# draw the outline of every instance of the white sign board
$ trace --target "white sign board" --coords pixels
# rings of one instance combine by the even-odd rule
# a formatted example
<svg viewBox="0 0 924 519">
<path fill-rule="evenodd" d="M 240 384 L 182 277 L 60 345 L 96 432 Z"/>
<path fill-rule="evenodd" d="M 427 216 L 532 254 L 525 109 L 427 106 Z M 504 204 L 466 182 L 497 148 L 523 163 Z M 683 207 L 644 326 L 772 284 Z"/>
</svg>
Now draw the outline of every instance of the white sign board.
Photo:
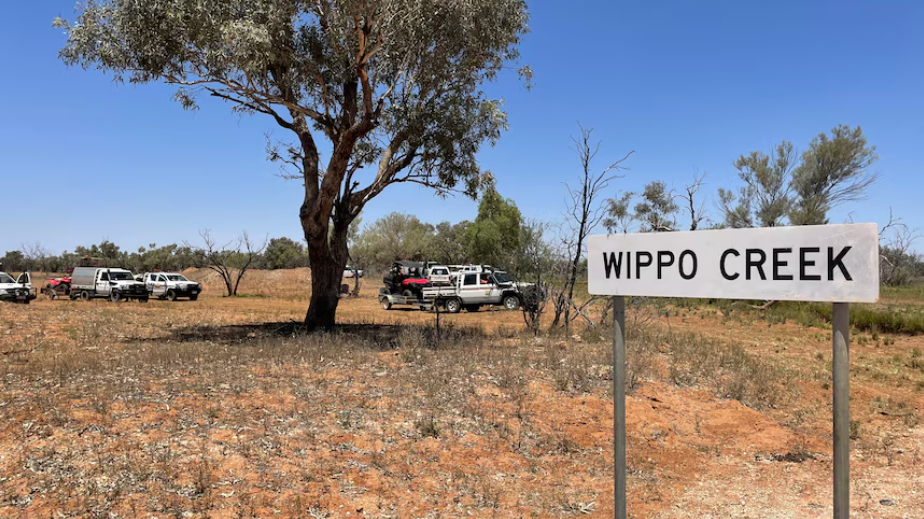
<svg viewBox="0 0 924 519">
<path fill-rule="evenodd" d="M 808 226 L 591 236 L 588 242 L 589 293 L 595 295 L 612 295 L 847 302 L 876 302 L 879 296 L 879 267 L 878 228 L 876 224 L 845 224 L 840 225 Z"/>
</svg>

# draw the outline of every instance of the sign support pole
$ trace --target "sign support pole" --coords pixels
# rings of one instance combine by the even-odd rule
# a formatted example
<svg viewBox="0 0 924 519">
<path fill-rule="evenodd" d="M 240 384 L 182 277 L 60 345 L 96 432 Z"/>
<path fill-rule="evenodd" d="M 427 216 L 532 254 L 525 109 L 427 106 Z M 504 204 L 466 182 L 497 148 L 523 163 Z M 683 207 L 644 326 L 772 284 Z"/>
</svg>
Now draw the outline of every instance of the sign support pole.
<svg viewBox="0 0 924 519">
<path fill-rule="evenodd" d="M 613 354 L 614 437 L 615 448 L 614 457 L 614 519 L 626 519 L 626 405 L 625 382 L 626 357 L 625 338 L 625 296 L 613 296 L 612 300 L 613 304 Z"/>
<path fill-rule="evenodd" d="M 834 449 L 833 454 L 834 475 L 833 488 L 834 501 L 833 514 L 834 519 L 848 519 L 850 514 L 850 497 L 849 488 L 850 474 L 849 467 L 850 439 L 849 354 L 849 303 L 833 303 L 833 422 Z"/>
</svg>

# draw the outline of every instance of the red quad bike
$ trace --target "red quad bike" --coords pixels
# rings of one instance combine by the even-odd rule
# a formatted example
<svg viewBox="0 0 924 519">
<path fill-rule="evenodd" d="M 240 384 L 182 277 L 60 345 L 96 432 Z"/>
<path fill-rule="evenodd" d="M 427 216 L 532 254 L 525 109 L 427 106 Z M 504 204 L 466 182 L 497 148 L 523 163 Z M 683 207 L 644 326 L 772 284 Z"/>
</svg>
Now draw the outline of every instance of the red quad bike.
<svg viewBox="0 0 924 519">
<path fill-rule="evenodd" d="M 399 261 L 394 263 L 392 267 L 383 280 L 387 290 L 391 294 L 420 299 L 421 291 L 423 287 L 429 284 L 429 280 L 422 274 L 424 269 L 424 264 L 420 262 L 406 261 Z"/>
<path fill-rule="evenodd" d="M 58 297 L 69 297 L 71 293 L 71 285 L 72 281 L 69 275 L 61 278 L 49 278 L 43 291 L 46 296 L 52 301 Z"/>
</svg>

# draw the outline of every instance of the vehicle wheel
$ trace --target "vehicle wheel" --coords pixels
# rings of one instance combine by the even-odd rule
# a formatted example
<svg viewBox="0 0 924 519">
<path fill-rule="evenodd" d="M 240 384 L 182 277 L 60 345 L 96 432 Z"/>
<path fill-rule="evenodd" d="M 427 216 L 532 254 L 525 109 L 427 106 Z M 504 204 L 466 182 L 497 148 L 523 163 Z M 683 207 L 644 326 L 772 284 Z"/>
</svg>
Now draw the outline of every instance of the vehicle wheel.
<svg viewBox="0 0 924 519">
<path fill-rule="evenodd" d="M 45 288 L 45 294 L 49 300 L 54 300 L 56 296 L 54 289 L 49 286 Z"/>
<path fill-rule="evenodd" d="M 510 310 L 517 310 L 520 306 L 520 302 L 518 297 L 510 295 L 511 296 L 506 296 L 503 300 L 503 305 L 505 309 Z"/>
<path fill-rule="evenodd" d="M 120 302 L 122 299 L 122 297 L 120 293 L 116 291 L 112 291 L 110 294 L 109 298 L 111 302 L 116 303 Z"/>
<path fill-rule="evenodd" d="M 138 302 L 141 303 L 148 303 L 149 299 L 148 297 L 141 297 L 143 298 L 138 298 Z"/>
<path fill-rule="evenodd" d="M 447 312 L 452 313 L 460 313 L 462 306 L 461 301 L 457 299 L 450 299 L 446 301 L 445 306 Z"/>
<path fill-rule="evenodd" d="M 383 298 L 380 302 L 383 309 L 385 310 L 389 310 L 392 308 L 392 304 L 388 300 Z"/>
<path fill-rule="evenodd" d="M 415 297 L 414 293 L 413 291 L 409 289 L 405 289 L 404 291 L 403 289 L 402 295 L 405 297 Z"/>
<path fill-rule="evenodd" d="M 22 302 L 25 305 L 29 305 L 31 301 L 32 300 L 27 299 Z"/>
<path fill-rule="evenodd" d="M 176 291 L 172 290 L 168 290 L 167 294 L 166 295 L 167 300 L 172 301 L 176 301 L 177 297 Z"/>
<path fill-rule="evenodd" d="M 191 295 L 189 298 L 190 301 L 196 301 L 198 299 L 198 295 Z"/>
<path fill-rule="evenodd" d="M 467 312 L 476 312 L 480 309 L 480 305 L 465 305 L 464 308 Z"/>
<path fill-rule="evenodd" d="M 89 302 L 91 300 L 92 296 L 89 291 L 83 290 L 80 294 L 80 299 L 85 302 Z"/>
</svg>

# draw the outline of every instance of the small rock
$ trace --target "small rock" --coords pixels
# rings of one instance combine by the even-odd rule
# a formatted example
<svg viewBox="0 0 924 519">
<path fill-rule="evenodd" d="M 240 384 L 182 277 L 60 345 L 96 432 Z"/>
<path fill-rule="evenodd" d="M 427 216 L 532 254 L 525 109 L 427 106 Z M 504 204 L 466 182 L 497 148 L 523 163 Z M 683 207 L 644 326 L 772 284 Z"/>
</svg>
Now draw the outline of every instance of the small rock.
<svg viewBox="0 0 924 519">
<path fill-rule="evenodd" d="M 884 506 L 895 506 L 895 502 L 889 499 L 882 499 L 881 501 L 880 499 L 880 504 Z"/>
</svg>

